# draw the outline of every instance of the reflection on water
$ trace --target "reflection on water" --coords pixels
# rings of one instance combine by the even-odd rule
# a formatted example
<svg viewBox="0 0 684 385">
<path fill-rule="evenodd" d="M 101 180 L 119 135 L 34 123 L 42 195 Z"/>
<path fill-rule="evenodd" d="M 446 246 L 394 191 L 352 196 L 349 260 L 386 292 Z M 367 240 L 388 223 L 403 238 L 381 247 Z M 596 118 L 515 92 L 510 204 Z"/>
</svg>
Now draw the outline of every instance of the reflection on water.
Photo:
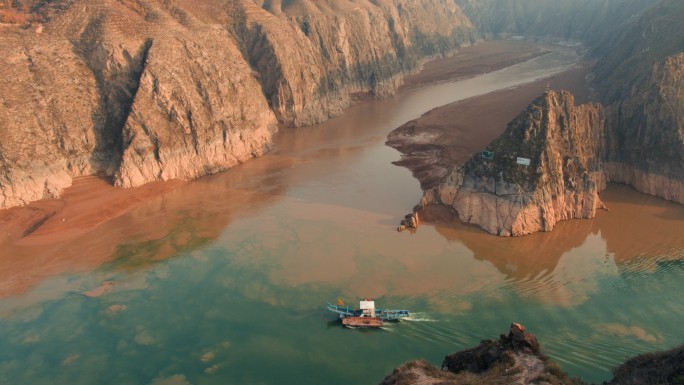
<svg viewBox="0 0 684 385">
<path fill-rule="evenodd" d="M 105 263 L 110 263 L 124 269 L 144 266 L 176 254 L 181 251 L 195 248 L 217 237 L 234 218 L 243 215 L 255 215 L 259 208 L 276 199 L 282 193 L 283 183 L 279 181 L 281 170 L 290 166 L 292 161 L 280 158 L 271 158 L 267 161 L 255 162 L 243 168 L 240 173 L 225 173 L 220 179 L 209 177 L 143 201 L 122 215 L 98 225 L 73 238 L 41 242 L 41 234 L 35 234 L 12 244 L 2 246 L 0 270 L 0 298 L 21 292 L 47 277 L 67 271 L 89 271 Z"/>
<path fill-rule="evenodd" d="M 275 152 L 224 173 L 185 184 L 142 201 L 124 213 L 62 243 L 29 243 L 30 239 L 2 246 L 0 309 L 0 384 L 301 384 L 378 382 L 403 361 L 423 357 L 439 365 L 444 355 L 498 335 L 511 321 L 521 322 L 538 335 L 547 352 L 572 374 L 597 382 L 609 378 L 609 369 L 629 355 L 672 346 L 684 340 L 680 325 L 684 305 L 678 295 L 684 288 L 684 240 L 681 231 L 684 207 L 636 193 L 626 187 L 612 186 L 601 195 L 611 212 L 600 212 L 596 219 L 560 223 L 553 232 L 518 238 L 496 238 L 470 226 L 425 224 L 415 234 L 394 232 L 395 225 L 420 197 L 419 187 L 408 171 L 390 164 L 400 155 L 383 145 L 386 132 L 434 105 L 444 104 L 454 97 L 454 84 L 417 90 L 389 101 L 374 101 L 353 107 L 342 117 L 318 126 L 283 131 Z M 360 298 L 373 297 L 380 306 L 411 309 L 415 319 L 370 332 L 343 329 L 321 306 L 340 297 L 352 304 Z M 465 83 L 473 93 L 492 80 L 483 76 L 482 83 Z M 525 75 L 537 77 L 537 60 Z M 518 67 L 508 75 L 518 81 L 522 76 Z"/>
</svg>

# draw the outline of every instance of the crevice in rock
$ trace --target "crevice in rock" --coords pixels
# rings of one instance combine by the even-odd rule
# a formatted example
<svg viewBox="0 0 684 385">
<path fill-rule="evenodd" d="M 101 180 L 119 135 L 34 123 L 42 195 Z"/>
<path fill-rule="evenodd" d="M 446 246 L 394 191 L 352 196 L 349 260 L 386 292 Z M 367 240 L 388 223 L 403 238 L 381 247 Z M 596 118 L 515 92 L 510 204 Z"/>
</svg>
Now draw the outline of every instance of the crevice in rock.
<svg viewBox="0 0 684 385">
<path fill-rule="evenodd" d="M 199 155 L 200 153 L 198 137 L 197 129 L 194 122 L 193 117 L 192 110 L 188 110 L 187 113 L 188 126 L 189 126 L 194 151 L 196 155 Z"/>
<path fill-rule="evenodd" d="M 140 46 L 137 52 L 132 55 L 124 48 L 115 48 L 108 45 L 104 28 L 105 15 L 100 15 L 89 22 L 83 30 L 77 40 L 71 42 L 75 51 L 82 59 L 93 75 L 95 80 L 100 99 L 98 108 L 92 117 L 96 144 L 89 161 L 93 171 L 110 175 L 114 173 L 121 163 L 123 152 L 123 143 L 122 132 L 128 118 L 140 84 L 140 80 L 146 65 L 149 53 L 153 43 L 153 39 L 146 39 Z"/>
</svg>

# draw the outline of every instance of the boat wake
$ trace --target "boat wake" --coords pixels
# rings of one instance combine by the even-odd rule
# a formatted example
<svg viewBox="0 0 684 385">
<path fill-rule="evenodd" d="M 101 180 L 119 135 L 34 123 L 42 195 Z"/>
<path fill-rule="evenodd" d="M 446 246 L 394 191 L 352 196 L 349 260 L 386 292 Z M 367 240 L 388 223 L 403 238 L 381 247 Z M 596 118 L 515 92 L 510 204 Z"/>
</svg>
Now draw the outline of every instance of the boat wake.
<svg viewBox="0 0 684 385">
<path fill-rule="evenodd" d="M 439 322 L 439 320 L 430 317 L 427 313 L 421 313 L 423 312 L 419 313 L 413 313 L 408 317 L 404 318 L 403 321 L 420 322 Z"/>
</svg>

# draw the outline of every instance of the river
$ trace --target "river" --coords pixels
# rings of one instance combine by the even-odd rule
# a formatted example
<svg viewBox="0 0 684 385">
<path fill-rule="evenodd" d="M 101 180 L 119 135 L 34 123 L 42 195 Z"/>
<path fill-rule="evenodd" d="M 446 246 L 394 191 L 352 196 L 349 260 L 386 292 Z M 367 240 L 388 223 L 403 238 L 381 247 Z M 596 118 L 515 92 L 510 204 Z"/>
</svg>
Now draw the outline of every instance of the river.
<svg viewBox="0 0 684 385">
<path fill-rule="evenodd" d="M 375 384 L 406 360 L 424 358 L 439 366 L 444 356 L 505 332 L 511 322 L 520 322 L 537 335 L 546 352 L 569 373 L 597 383 L 610 378 L 610 369 L 629 356 L 681 344 L 684 282 L 684 207 L 640 194 L 624 186 L 613 185 L 601 195 L 610 212 L 601 211 L 595 219 L 560 223 L 552 232 L 511 239 L 491 236 L 473 227 L 460 225 L 423 225 L 416 233 L 394 231 L 399 221 L 418 201 L 422 192 L 408 170 L 390 164 L 400 155 L 383 144 L 389 131 L 435 107 L 499 89 L 512 87 L 562 71 L 578 59 L 571 52 L 559 51 L 499 71 L 463 81 L 406 90 L 390 100 L 364 102 L 348 109 L 343 116 L 313 127 L 281 130 L 274 152 L 223 173 L 197 180 L 136 204 L 135 208 L 58 246 L 4 246 L 3 254 L 17 253 L 17 265 L 34 258 L 40 262 L 40 272 L 11 277 L 13 287 L 0 295 L 0 384 Z M 374 330 L 345 330 L 323 304 L 341 299 L 352 305 L 369 296 L 381 307 L 404 308 L 413 312 L 413 319 Z M 66 258 L 72 265 L 50 270 L 56 258 Z"/>
</svg>

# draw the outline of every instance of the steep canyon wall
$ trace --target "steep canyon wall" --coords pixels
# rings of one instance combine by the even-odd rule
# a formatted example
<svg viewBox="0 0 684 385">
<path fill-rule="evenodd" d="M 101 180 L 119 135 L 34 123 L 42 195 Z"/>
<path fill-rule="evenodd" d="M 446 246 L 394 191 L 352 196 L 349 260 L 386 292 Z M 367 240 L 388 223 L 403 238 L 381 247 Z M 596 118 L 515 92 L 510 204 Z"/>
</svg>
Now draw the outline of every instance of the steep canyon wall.
<svg viewBox="0 0 684 385">
<path fill-rule="evenodd" d="M 606 159 L 605 171 L 609 180 L 628 184 L 642 192 L 684 204 L 684 52 L 667 58 L 661 63 L 654 64 L 649 75 L 634 86 L 626 99 L 618 101 L 609 108 L 608 123 L 612 129 Z"/>
<path fill-rule="evenodd" d="M 369 92 L 380 98 L 392 95 L 400 84 L 402 75 L 417 70 L 424 59 L 445 54 L 475 40 L 475 29 L 451 0 L 413 0 L 362 2 L 273 1 L 264 3 L 247 0 L 211 0 L 199 3 L 181 0 L 105 0 L 101 2 L 66 0 L 54 2 L 47 8 L 31 3 L 32 9 L 49 9 L 31 22 L 1 25 L 0 36 L 2 78 L 0 100 L 0 209 L 25 204 L 34 200 L 57 196 L 78 175 L 100 174 L 122 187 L 138 186 L 154 180 L 189 179 L 221 171 L 268 151 L 278 124 L 293 126 L 313 124 L 340 114 L 351 103 L 350 93 Z"/>
<path fill-rule="evenodd" d="M 605 157 L 607 178 L 612 181 L 630 184 L 639 191 L 684 204 L 684 25 L 680 22 L 684 16 L 684 3 L 676 0 L 664 0 L 627 24 L 621 31 L 598 42 L 590 53 L 598 59 L 592 70 L 594 77 L 593 83 L 597 90 L 598 96 L 607 106 L 607 125 L 610 129 L 609 142 Z"/>
</svg>

